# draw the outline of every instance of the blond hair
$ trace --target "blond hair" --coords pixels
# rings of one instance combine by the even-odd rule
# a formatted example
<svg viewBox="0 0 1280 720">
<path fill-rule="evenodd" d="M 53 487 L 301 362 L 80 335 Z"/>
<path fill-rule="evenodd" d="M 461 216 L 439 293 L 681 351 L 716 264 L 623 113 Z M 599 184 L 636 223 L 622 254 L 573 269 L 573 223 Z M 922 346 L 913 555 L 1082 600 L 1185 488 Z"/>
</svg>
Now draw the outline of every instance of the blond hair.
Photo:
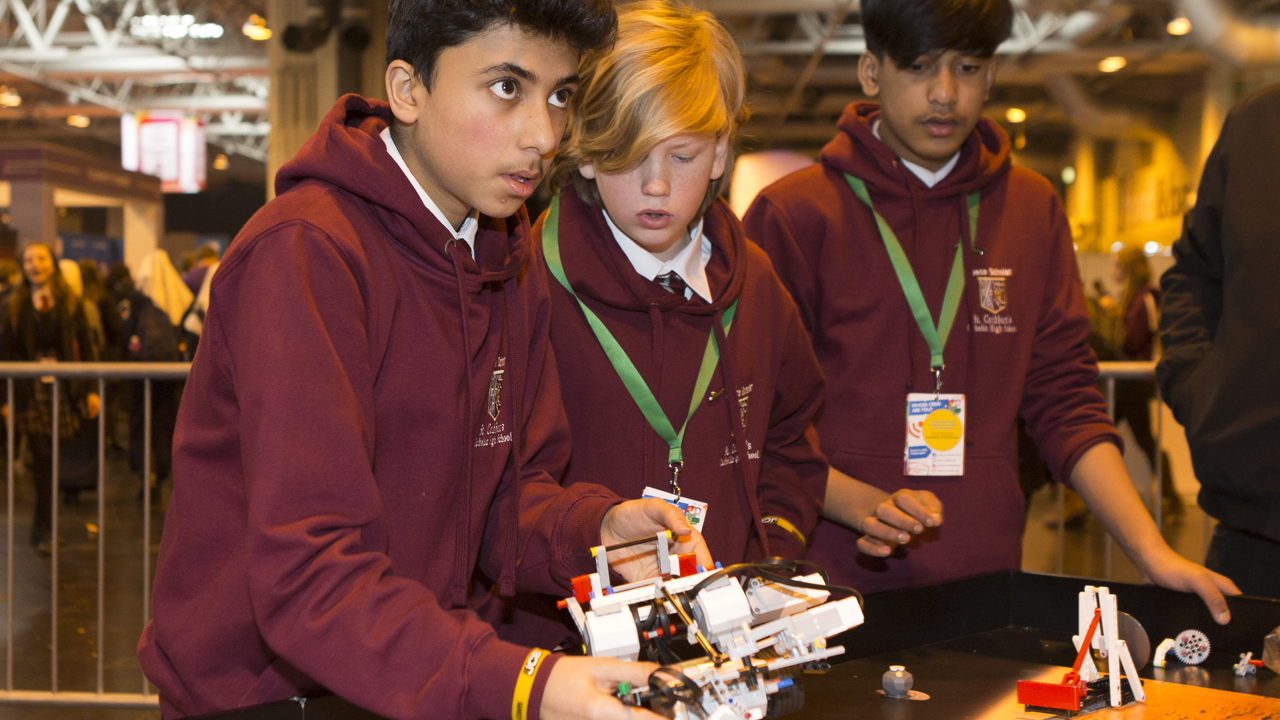
<svg viewBox="0 0 1280 720">
<path fill-rule="evenodd" d="M 579 70 L 581 86 L 573 101 L 566 138 L 561 145 L 551 172 L 552 187 L 561 188 L 572 180 L 580 197 L 593 206 L 602 206 L 595 181 L 583 177 L 577 170 L 582 165 L 593 164 L 598 172 L 612 173 L 626 171 L 638 165 L 658 143 L 681 133 L 707 133 L 728 138 L 728 158 L 723 175 L 710 182 L 700 216 L 726 185 L 731 174 L 735 136 L 748 115 L 745 106 L 745 68 L 735 41 L 711 14 L 665 0 L 644 0 L 619 7 L 617 40 L 611 48 L 585 55 Z"/>
</svg>

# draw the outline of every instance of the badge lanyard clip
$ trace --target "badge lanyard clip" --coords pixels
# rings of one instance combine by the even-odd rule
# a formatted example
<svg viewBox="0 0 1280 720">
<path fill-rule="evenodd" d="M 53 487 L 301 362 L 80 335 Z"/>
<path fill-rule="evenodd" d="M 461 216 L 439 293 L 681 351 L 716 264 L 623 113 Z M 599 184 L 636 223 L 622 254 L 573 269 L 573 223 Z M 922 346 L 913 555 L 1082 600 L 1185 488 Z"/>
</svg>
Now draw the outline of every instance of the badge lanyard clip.
<svg viewBox="0 0 1280 720">
<path fill-rule="evenodd" d="M 682 492 L 679 483 L 679 477 L 683 467 L 683 461 L 670 462 L 670 468 L 672 473 L 670 483 L 672 494 L 676 495 L 678 499 L 682 497 Z"/>
<path fill-rule="evenodd" d="M 939 366 L 937 367 L 931 368 L 935 378 L 935 400 L 941 395 L 941 380 L 942 372 L 945 368 L 945 366 Z"/>
</svg>

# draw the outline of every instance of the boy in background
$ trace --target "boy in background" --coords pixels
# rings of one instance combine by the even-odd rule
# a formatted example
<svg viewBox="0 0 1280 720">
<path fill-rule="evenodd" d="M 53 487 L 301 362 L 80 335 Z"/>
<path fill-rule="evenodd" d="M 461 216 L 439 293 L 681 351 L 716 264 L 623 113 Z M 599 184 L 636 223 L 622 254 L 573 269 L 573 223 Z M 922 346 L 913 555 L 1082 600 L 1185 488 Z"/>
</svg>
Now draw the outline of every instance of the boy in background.
<svg viewBox="0 0 1280 720">
<path fill-rule="evenodd" d="M 164 717 L 192 716 L 330 691 L 385 718 L 635 718 L 612 694 L 619 682 L 644 683 L 653 666 L 557 655 L 508 644 L 469 609 L 468 584 L 479 566 L 502 588 L 567 593 L 571 578 L 594 568 L 588 548 L 673 530 L 709 564 L 710 558 L 679 510 L 657 500 L 624 503 L 599 485 L 561 489 L 556 483 L 568 457 L 568 431 L 547 336 L 550 306 L 544 274 L 532 252 L 523 202 L 537 184 L 562 135 L 580 53 L 608 42 L 616 21 L 610 4 L 588 0 L 398 1 L 388 21 L 387 104 L 350 95 L 341 98 L 303 149 L 277 174 L 277 197 L 247 223 L 212 281 L 210 309 L 182 405 L 175 440 L 175 484 L 157 566 L 153 617 L 138 651 L 147 676 L 159 686 Z M 624 562 L 634 580 L 654 569 Z"/>
<path fill-rule="evenodd" d="M 1169 588 L 1198 592 L 1220 624 L 1230 620 L 1222 592 L 1238 592 L 1229 580 L 1179 557 L 1163 540 L 1133 488 L 1120 456 L 1119 441 L 1096 386 L 1097 365 L 1086 343 L 1088 324 L 1066 217 L 1051 184 L 1032 171 L 1011 166 L 1009 137 L 980 113 L 996 75 L 995 49 L 1010 33 L 1012 9 L 1008 0 L 862 0 L 861 11 L 868 46 L 858 65 L 863 91 L 881 102 L 850 104 L 818 163 L 763 190 L 744 219 L 748 235 L 762 244 L 797 303 L 827 378 L 828 402 L 816 429 L 833 469 L 891 494 L 909 480 L 932 490 L 947 509 L 947 527 L 929 530 L 887 559 L 849 552 L 869 518 L 841 518 L 854 531 L 829 522 L 818 525 L 809 556 L 832 571 L 833 580 L 870 592 L 1019 567 L 1024 508 L 1016 476 L 1015 418 L 1020 415 L 1056 477 L 1074 488 L 1148 580 Z"/>
</svg>

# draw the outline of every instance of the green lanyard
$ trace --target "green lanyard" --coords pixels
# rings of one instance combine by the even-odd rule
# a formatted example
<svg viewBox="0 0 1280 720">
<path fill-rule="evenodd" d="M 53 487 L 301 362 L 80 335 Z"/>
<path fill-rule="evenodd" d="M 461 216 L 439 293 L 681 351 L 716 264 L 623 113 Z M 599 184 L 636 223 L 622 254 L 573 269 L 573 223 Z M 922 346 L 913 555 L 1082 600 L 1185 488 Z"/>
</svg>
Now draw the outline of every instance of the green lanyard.
<svg viewBox="0 0 1280 720">
<path fill-rule="evenodd" d="M 941 392 L 941 373 L 945 366 L 943 360 L 943 350 L 957 314 L 963 292 L 964 278 L 963 253 L 958 246 L 946 289 L 937 327 L 935 326 L 911 264 L 895 234 L 885 220 L 874 208 L 864 181 L 846 173 L 845 178 L 855 194 L 873 213 L 881 236 L 909 306 L 931 352 L 931 368 L 935 376 L 935 392 Z M 977 231 L 980 195 L 976 192 L 967 196 L 971 234 L 971 245 L 975 240 Z"/>
<path fill-rule="evenodd" d="M 570 285 L 564 271 L 558 239 L 558 219 L 560 198 L 557 194 L 552 201 L 545 219 L 542 234 L 544 254 L 550 272 L 578 303 L 591 329 L 620 379 L 644 416 L 654 430 L 669 446 L 669 462 L 672 472 L 671 486 L 673 494 L 680 495 L 679 474 L 683 467 L 682 440 L 689 421 L 700 404 L 702 397 L 707 391 L 719 359 L 719 351 L 713 330 L 708 339 L 685 422 L 677 433 L 647 384 L 618 342 L 600 319 L 581 299 Z M 736 300 L 723 315 L 726 337 L 738 305 Z"/>
</svg>

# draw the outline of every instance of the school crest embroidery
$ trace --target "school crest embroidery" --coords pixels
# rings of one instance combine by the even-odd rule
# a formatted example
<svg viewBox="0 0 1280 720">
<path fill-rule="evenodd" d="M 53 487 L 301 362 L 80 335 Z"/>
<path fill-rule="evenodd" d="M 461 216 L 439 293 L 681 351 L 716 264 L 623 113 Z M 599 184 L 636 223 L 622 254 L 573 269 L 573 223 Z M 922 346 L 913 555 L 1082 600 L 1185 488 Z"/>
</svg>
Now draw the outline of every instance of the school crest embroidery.
<svg viewBox="0 0 1280 720">
<path fill-rule="evenodd" d="M 737 394 L 740 413 L 739 417 L 742 429 L 747 429 L 747 413 L 749 396 L 754 387 L 753 383 L 745 386 L 737 390 Z"/>
<path fill-rule="evenodd" d="M 491 419 L 496 421 L 501 409 L 501 393 L 505 369 L 495 369 L 492 374 L 488 397 L 488 413 Z"/>
<path fill-rule="evenodd" d="M 993 314 L 997 314 L 1004 310 L 1007 306 L 1006 277 L 979 277 L 980 306 L 985 310 Z"/>
</svg>

